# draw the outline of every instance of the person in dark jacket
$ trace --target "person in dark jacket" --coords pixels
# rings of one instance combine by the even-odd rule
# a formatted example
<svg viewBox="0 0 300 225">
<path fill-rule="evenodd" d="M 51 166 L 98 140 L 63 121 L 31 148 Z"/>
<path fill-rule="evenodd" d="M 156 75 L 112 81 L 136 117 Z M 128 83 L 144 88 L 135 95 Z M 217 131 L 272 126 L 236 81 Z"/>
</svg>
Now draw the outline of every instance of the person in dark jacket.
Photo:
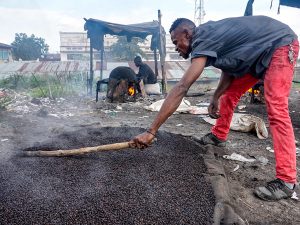
<svg viewBox="0 0 300 225">
<path fill-rule="evenodd" d="M 190 87 L 199 77 L 206 66 L 213 66 L 222 70 L 220 81 L 208 107 L 209 115 L 217 120 L 210 133 L 201 138 L 201 143 L 205 145 L 210 144 L 218 146 L 225 146 L 234 110 L 240 98 L 247 90 L 255 85 L 260 79 L 264 79 L 264 93 L 271 133 L 272 133 L 276 164 L 276 179 L 269 182 L 264 186 L 255 188 L 254 194 L 264 200 L 279 200 L 285 198 L 296 197 L 299 186 L 297 182 L 296 153 L 295 138 L 288 108 L 288 99 L 292 83 L 294 68 L 298 56 L 299 48 L 297 36 L 289 26 L 274 19 L 264 16 L 246 16 L 225 19 L 218 21 L 210 21 L 197 27 L 191 20 L 180 18 L 174 21 L 170 29 L 171 39 L 177 50 L 182 57 L 188 59 L 191 55 L 191 64 L 181 79 L 169 93 L 156 117 L 147 131 L 133 138 L 130 143 L 131 147 L 143 148 L 148 147 L 153 140 L 158 129 L 177 108 Z"/>
<path fill-rule="evenodd" d="M 157 77 L 152 70 L 147 64 L 143 63 L 141 58 L 140 56 L 136 56 L 134 59 L 135 66 L 139 68 L 139 73 L 138 71 L 137 77 L 138 81 L 139 81 L 143 80 L 144 84 L 153 84 L 157 83 Z"/>
</svg>

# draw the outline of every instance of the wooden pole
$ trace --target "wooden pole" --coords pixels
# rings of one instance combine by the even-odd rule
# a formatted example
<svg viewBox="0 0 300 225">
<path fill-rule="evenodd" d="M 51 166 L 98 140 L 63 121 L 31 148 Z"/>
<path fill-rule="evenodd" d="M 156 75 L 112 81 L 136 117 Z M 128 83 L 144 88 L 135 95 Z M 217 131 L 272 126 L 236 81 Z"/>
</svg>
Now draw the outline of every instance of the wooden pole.
<svg viewBox="0 0 300 225">
<path fill-rule="evenodd" d="M 165 68 L 165 61 L 164 56 L 163 58 L 161 54 L 160 56 L 161 69 L 162 77 L 162 93 L 165 94 L 166 94 L 167 90 L 166 92 L 167 87 L 166 89 L 167 84 Z M 160 10 L 158 10 L 158 14 L 159 28 L 159 41 L 161 52 L 163 52 L 163 50 L 161 49 L 163 46 L 162 32 L 161 25 L 161 19 L 162 15 Z"/>
<path fill-rule="evenodd" d="M 103 68 L 104 54 L 104 42 L 103 44 L 104 40 L 103 38 L 102 43 L 102 45 L 100 55 L 101 59 L 101 63 L 100 68 L 101 66 L 100 73 L 100 79 L 98 80 L 102 80 L 103 78 Z"/>
<path fill-rule="evenodd" d="M 92 95 L 92 90 L 93 78 L 94 74 L 93 67 L 93 52 L 92 41 L 90 37 L 90 70 L 89 85 L 89 95 Z"/>
<path fill-rule="evenodd" d="M 77 149 L 63 150 L 43 151 L 44 150 L 34 151 L 25 151 L 23 152 L 25 156 L 29 156 L 54 157 L 58 157 L 69 156 L 80 155 L 102 151 L 119 150 L 127 148 L 130 148 L 129 143 L 130 142 L 120 142 L 122 143 L 117 143 L 104 145 L 92 147 L 81 148 Z"/>
<path fill-rule="evenodd" d="M 155 72 L 156 78 L 158 75 L 158 67 L 157 63 L 158 65 L 157 58 L 157 49 L 155 46 L 154 50 L 154 54 L 155 68 Z M 158 40 L 157 41 L 158 43 Z"/>
</svg>

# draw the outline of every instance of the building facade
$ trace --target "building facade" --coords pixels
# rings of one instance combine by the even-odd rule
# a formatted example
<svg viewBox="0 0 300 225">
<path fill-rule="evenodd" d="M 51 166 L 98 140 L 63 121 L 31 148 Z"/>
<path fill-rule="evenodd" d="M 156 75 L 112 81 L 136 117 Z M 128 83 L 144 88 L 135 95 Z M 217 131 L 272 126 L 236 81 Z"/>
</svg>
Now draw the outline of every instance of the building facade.
<svg viewBox="0 0 300 225">
<path fill-rule="evenodd" d="M 90 42 L 87 36 L 87 32 L 60 32 L 60 52 L 62 61 L 83 60 L 89 60 L 90 50 Z M 175 48 L 172 42 L 169 33 L 166 36 L 166 61 L 185 61 L 175 50 Z M 144 60 L 150 61 L 154 61 L 154 52 L 150 49 L 151 43 L 151 36 L 148 36 L 144 42 L 139 44 L 140 48 L 144 52 L 146 56 Z M 117 36 L 105 35 L 104 40 L 104 49 L 105 47 L 104 56 L 104 60 L 110 61 L 110 48 L 113 44 L 117 42 L 118 38 Z M 100 60 L 100 52 L 94 49 L 93 54 L 95 61 Z M 159 54 L 158 59 L 159 61 Z"/>
<path fill-rule="evenodd" d="M 13 61 L 12 60 L 12 46 L 6 44 L 0 43 L 0 63 L 7 62 Z"/>
</svg>

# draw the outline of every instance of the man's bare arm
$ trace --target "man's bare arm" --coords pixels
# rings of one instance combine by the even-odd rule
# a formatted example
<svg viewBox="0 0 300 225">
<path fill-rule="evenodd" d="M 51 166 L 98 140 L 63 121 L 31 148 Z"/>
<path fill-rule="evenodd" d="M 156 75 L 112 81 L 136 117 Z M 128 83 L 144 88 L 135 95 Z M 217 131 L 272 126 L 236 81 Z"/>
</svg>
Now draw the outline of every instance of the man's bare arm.
<svg viewBox="0 0 300 225">
<path fill-rule="evenodd" d="M 185 95 L 190 87 L 197 79 L 201 74 L 205 66 L 207 58 L 205 57 L 201 57 L 199 58 L 193 59 L 191 65 L 182 78 L 174 87 L 169 93 L 162 106 L 156 117 L 150 127 L 147 131 L 134 137 L 130 142 L 130 146 L 142 149 L 149 146 L 152 142 L 155 137 L 157 131 L 162 124 L 167 120 L 169 116 L 173 114 L 181 103 L 182 99 Z"/>
<path fill-rule="evenodd" d="M 197 58 L 193 59 L 191 64 L 187 71 L 185 73 L 181 80 L 175 85 L 169 93 L 162 106 L 158 114 L 149 129 L 150 132 L 155 134 L 159 128 L 168 118 L 170 116 L 174 113 L 180 104 L 183 98 L 186 94 L 191 85 L 198 79 L 204 69 L 207 58 L 205 57 L 199 57 L 201 58 Z"/>
<path fill-rule="evenodd" d="M 216 119 L 220 117 L 219 112 L 219 99 L 224 92 L 225 92 L 232 82 L 234 78 L 234 77 L 224 73 L 225 72 L 222 72 L 218 86 L 212 98 L 209 106 L 208 109 L 209 114 L 211 118 L 215 118 Z"/>
<path fill-rule="evenodd" d="M 232 82 L 234 78 L 234 77 L 228 74 L 226 74 L 223 72 L 222 72 L 219 83 L 217 89 L 216 89 L 214 94 L 214 98 L 219 99 L 221 95 L 225 92 Z"/>
</svg>

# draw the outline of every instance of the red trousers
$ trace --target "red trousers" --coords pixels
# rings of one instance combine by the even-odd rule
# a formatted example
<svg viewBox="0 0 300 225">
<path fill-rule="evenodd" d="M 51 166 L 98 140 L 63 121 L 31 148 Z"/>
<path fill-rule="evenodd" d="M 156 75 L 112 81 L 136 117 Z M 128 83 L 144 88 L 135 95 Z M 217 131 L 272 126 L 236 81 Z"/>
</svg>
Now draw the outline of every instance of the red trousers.
<svg viewBox="0 0 300 225">
<path fill-rule="evenodd" d="M 279 47 L 274 53 L 264 78 L 264 93 L 271 133 L 273 140 L 273 145 L 275 154 L 276 166 L 276 177 L 286 182 L 292 183 L 296 183 L 296 150 L 294 132 L 289 114 L 288 103 L 288 99 L 292 83 L 295 63 L 298 57 L 299 45 L 298 41 L 295 41 L 290 45 Z M 241 96 L 249 89 L 257 83 L 258 80 L 248 73 L 242 77 L 234 79 L 232 83 L 221 97 L 220 100 L 220 117 L 212 128 L 212 133 L 220 139 L 225 140 L 227 139 L 234 110 Z M 288 54 L 292 47 L 294 54 L 294 62 L 290 61 Z"/>
</svg>

